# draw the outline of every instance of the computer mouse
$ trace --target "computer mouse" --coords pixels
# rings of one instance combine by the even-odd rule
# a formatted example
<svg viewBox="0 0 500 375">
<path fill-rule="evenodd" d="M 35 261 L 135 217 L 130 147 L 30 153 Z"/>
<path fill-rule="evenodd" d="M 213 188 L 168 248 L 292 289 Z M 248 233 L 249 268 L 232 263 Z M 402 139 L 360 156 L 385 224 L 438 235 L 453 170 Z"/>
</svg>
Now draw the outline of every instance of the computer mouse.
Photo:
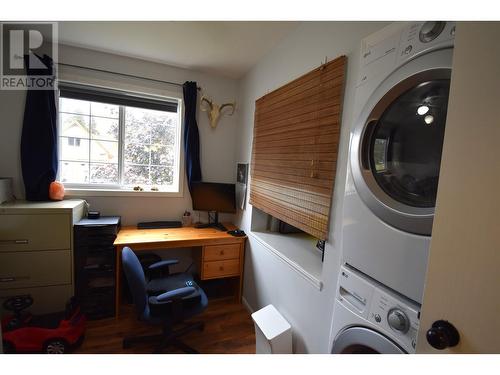
<svg viewBox="0 0 500 375">
<path fill-rule="evenodd" d="M 242 230 L 236 229 L 238 230 L 231 230 L 227 232 L 229 234 L 233 236 L 240 237 L 242 237 L 246 235 L 244 231 Z"/>
</svg>

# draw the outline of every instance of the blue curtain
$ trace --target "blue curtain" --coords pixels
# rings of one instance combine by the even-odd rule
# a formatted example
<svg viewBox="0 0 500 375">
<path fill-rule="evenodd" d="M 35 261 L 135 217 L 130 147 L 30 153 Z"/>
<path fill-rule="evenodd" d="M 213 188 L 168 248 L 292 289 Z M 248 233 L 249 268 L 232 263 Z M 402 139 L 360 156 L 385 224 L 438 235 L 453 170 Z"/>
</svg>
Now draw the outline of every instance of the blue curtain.
<svg viewBox="0 0 500 375">
<path fill-rule="evenodd" d="M 184 116 L 184 146 L 186 170 L 189 188 L 191 189 L 191 183 L 202 180 L 200 162 L 200 147 L 198 126 L 196 120 L 197 98 L 197 82 L 188 81 L 183 84 L 183 91 L 185 111 Z"/>
<path fill-rule="evenodd" d="M 21 140 L 21 159 L 22 173 L 24 182 L 26 199 L 32 201 L 44 201 L 49 200 L 49 186 L 56 178 L 58 165 L 57 148 L 57 115 L 55 101 L 55 89 L 39 90 L 28 89 L 26 97 L 23 126 Z M 48 69 L 29 69 L 29 56 L 25 56 L 25 64 L 27 68 L 27 74 L 31 76 L 48 75 L 52 76 L 54 72 L 52 59 L 45 54 L 41 59 Z"/>
</svg>

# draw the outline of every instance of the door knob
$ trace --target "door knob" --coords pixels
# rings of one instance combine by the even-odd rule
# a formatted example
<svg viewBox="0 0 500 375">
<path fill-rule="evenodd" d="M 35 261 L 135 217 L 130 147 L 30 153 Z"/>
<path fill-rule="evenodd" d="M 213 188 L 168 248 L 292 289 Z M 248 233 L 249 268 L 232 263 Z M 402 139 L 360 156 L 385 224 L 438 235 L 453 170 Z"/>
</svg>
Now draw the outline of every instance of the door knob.
<svg viewBox="0 0 500 375">
<path fill-rule="evenodd" d="M 452 324 L 447 321 L 442 320 L 438 320 L 432 324 L 432 327 L 427 331 L 426 336 L 428 343 L 434 348 L 439 350 L 443 350 L 447 348 L 456 346 L 459 342 L 460 336 L 456 328 Z"/>
</svg>

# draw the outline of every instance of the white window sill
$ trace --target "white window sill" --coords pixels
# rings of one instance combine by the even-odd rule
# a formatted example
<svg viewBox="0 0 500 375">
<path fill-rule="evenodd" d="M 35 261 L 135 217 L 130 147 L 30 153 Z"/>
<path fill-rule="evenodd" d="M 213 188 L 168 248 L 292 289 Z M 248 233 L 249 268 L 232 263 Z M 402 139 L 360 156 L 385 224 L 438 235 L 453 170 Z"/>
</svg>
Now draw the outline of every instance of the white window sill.
<svg viewBox="0 0 500 375">
<path fill-rule="evenodd" d="M 133 191 L 114 189 L 92 189 L 70 188 L 65 188 L 65 196 L 70 197 L 100 196 L 132 197 L 141 197 L 158 198 L 160 197 L 179 198 L 183 197 L 183 192 L 148 191 Z"/>
<path fill-rule="evenodd" d="M 315 240 L 310 236 L 302 234 L 284 234 L 268 231 L 251 231 L 249 235 L 263 245 L 267 249 L 277 256 L 305 279 L 319 290 L 322 290 L 323 284 L 321 280 L 322 266 L 321 255 L 320 251 L 315 248 Z"/>
</svg>

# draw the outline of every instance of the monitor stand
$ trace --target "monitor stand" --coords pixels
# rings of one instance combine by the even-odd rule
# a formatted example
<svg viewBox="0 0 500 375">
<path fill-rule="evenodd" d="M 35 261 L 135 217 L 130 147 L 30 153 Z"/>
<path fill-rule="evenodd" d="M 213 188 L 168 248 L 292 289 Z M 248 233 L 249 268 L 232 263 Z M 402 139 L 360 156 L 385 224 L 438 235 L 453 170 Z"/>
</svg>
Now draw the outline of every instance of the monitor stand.
<svg viewBox="0 0 500 375">
<path fill-rule="evenodd" d="M 203 224 L 199 224 L 195 225 L 195 228 L 199 229 L 206 228 L 213 228 L 226 232 L 227 230 L 227 228 L 219 222 L 218 217 L 218 212 L 215 212 L 214 222 L 210 223 Z M 209 215 L 209 219 L 210 221 L 210 217 Z"/>
</svg>

